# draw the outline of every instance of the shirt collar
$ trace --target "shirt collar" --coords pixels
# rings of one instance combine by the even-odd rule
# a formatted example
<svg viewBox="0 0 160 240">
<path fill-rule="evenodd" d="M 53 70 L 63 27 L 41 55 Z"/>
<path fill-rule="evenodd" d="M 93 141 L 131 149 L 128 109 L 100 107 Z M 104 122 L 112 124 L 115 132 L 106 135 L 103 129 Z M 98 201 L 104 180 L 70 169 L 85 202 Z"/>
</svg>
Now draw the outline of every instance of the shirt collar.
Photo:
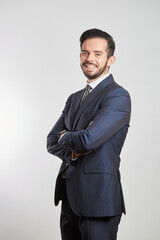
<svg viewBox="0 0 160 240">
<path fill-rule="evenodd" d="M 87 84 L 91 86 L 93 90 L 101 81 L 102 81 L 110 75 L 110 73 L 107 74 L 100 78 L 90 83 L 87 82 Z"/>
</svg>

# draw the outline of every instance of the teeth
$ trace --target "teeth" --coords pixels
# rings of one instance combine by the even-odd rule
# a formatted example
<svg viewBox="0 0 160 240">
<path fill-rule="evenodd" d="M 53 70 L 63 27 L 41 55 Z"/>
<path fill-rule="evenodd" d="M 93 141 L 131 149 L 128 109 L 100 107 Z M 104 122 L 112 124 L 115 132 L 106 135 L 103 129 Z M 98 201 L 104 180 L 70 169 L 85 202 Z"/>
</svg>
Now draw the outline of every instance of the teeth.
<svg viewBox="0 0 160 240">
<path fill-rule="evenodd" d="M 94 68 L 96 66 L 92 65 L 84 65 L 89 68 Z"/>
</svg>

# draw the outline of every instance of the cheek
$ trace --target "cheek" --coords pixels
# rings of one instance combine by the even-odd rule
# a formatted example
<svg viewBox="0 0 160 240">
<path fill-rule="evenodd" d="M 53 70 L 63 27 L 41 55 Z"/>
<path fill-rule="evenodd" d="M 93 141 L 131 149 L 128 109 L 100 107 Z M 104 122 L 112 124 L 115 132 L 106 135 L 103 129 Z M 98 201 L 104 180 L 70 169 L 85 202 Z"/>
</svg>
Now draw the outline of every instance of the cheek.
<svg viewBox="0 0 160 240">
<path fill-rule="evenodd" d="M 96 61 L 99 66 L 102 66 L 104 64 L 104 60 L 102 59 L 97 59 L 97 61 Z"/>
<path fill-rule="evenodd" d="M 105 58 L 101 59 L 101 63 L 100 61 L 101 66 L 105 66 L 108 62 L 109 61 Z"/>
<path fill-rule="evenodd" d="M 85 60 L 85 58 L 81 56 L 80 59 L 80 63 L 83 63 Z"/>
<path fill-rule="evenodd" d="M 84 62 L 81 58 L 80 61 L 80 65 L 83 66 Z"/>
</svg>

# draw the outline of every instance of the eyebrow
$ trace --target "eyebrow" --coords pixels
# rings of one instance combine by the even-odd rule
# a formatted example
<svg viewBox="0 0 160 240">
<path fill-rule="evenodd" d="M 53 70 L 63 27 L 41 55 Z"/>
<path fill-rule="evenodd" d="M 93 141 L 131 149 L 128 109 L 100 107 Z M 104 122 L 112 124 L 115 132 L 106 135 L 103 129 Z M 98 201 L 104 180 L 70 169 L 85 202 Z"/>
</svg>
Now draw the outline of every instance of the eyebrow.
<svg viewBox="0 0 160 240">
<path fill-rule="evenodd" d="M 98 53 L 102 53 L 103 55 L 103 52 L 101 51 L 96 50 L 93 52 Z M 88 52 L 89 54 L 89 51 L 85 50 L 80 50 L 83 52 Z"/>
</svg>

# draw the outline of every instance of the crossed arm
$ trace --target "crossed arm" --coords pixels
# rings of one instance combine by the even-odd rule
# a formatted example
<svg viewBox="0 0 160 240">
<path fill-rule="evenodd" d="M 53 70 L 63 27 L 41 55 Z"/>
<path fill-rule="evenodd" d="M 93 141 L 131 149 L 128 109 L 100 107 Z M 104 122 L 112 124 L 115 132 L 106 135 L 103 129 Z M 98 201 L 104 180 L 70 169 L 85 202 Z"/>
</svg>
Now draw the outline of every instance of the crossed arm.
<svg viewBox="0 0 160 240">
<path fill-rule="evenodd" d="M 65 148 L 59 145 L 59 142 L 63 136 L 67 133 L 67 130 L 65 131 L 62 130 L 66 129 L 64 122 L 64 116 L 65 108 L 64 110 L 62 113 L 62 114 L 55 125 L 50 132 L 47 137 L 47 148 L 48 152 L 58 157 L 63 161 L 66 163 L 70 164 L 70 161 L 80 156 L 81 155 L 85 155 L 89 153 L 90 152 L 82 153 L 78 153 L 74 152 L 71 150 Z M 63 133 L 59 133 L 62 131 L 63 131 Z"/>
<path fill-rule="evenodd" d="M 71 160 L 75 160 L 80 156 L 89 154 L 91 152 L 81 153 L 77 153 L 72 151 L 71 158 Z M 65 129 L 64 132 L 63 130 L 61 134 L 60 132 L 59 140 L 58 141 L 62 140 L 61 139 L 67 132 Z M 91 125 L 93 121 L 91 121 L 89 125 Z"/>
<path fill-rule="evenodd" d="M 130 115 L 130 110 L 131 106 L 130 102 L 130 98 L 127 92 L 124 92 L 109 98 L 104 99 L 99 110 L 96 115 L 91 124 L 89 124 L 87 128 L 75 132 L 73 131 L 68 131 L 59 139 L 58 133 L 65 129 L 64 119 L 64 115 L 65 109 L 60 118 L 55 125 L 51 131 L 48 136 L 47 147 L 49 152 L 59 157 L 66 162 L 70 161 L 72 152 L 74 152 L 74 158 L 82 154 L 86 154 L 97 149 L 106 141 L 127 124 L 129 123 Z"/>
</svg>

